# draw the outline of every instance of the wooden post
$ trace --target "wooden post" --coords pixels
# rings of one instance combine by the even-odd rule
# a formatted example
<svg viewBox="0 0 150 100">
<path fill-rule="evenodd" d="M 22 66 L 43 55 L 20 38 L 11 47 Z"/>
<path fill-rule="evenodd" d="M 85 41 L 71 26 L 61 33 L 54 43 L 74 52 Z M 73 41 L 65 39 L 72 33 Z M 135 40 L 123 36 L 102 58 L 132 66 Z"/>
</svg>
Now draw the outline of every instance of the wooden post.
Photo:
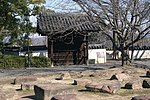
<svg viewBox="0 0 150 100">
<path fill-rule="evenodd" d="M 77 64 L 81 63 L 80 62 L 80 50 L 78 50 L 77 53 Z"/>
<path fill-rule="evenodd" d="M 85 45 L 84 46 L 84 64 L 88 65 L 88 42 L 87 35 L 85 35 L 84 38 Z"/>
<path fill-rule="evenodd" d="M 88 36 L 86 34 L 86 65 L 90 64 L 89 63 L 88 56 Z"/>
<path fill-rule="evenodd" d="M 53 40 L 51 40 L 51 67 L 54 67 L 53 62 Z"/>
</svg>

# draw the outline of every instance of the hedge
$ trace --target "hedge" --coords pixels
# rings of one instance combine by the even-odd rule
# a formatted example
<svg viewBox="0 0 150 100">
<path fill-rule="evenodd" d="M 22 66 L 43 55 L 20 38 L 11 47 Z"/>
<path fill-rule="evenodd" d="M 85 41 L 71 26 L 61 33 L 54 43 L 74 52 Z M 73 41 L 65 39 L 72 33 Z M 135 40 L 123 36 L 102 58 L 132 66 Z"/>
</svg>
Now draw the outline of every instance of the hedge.
<svg viewBox="0 0 150 100">
<path fill-rule="evenodd" d="M 14 68 L 27 68 L 28 66 L 28 57 L 24 56 L 20 56 L 8 55 L 1 55 L 0 53 L 0 68 L 7 68 L 5 69 Z M 50 67 L 50 59 L 46 57 L 30 57 L 30 59 L 31 65 L 29 66 L 34 67 L 38 67 L 36 68 L 43 67 Z"/>
</svg>

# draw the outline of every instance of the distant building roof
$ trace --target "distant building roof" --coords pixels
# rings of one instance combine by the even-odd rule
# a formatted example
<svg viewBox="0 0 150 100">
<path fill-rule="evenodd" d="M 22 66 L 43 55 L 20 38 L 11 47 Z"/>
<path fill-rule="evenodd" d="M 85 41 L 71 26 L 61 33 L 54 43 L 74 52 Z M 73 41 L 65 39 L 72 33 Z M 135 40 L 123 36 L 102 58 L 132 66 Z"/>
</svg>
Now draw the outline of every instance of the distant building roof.
<svg viewBox="0 0 150 100">
<path fill-rule="evenodd" d="M 29 48 L 31 51 L 35 51 L 48 50 L 48 48 L 44 45 L 42 46 L 29 46 Z M 20 49 L 22 50 L 20 51 L 28 51 L 28 47 L 24 47 Z"/>
<path fill-rule="evenodd" d="M 19 47 L 6 47 L 2 50 L 7 51 L 16 52 L 23 51 L 21 52 L 28 51 L 28 47 L 21 47 L 23 48 Z M 48 48 L 47 47 L 43 45 L 44 46 L 29 46 L 29 48 L 31 51 L 35 51 L 48 50 Z"/>
<path fill-rule="evenodd" d="M 80 32 L 88 32 L 95 31 L 93 32 L 99 31 L 99 27 L 98 27 L 97 23 L 92 22 L 92 19 L 88 16 L 84 14 L 69 14 L 63 13 L 65 14 L 59 13 L 53 13 L 48 15 L 46 14 L 42 14 L 37 17 L 37 32 L 44 35 L 54 35 L 58 34 L 62 35 L 59 33 L 64 33 L 68 31 L 72 31 L 74 30 Z"/>
<path fill-rule="evenodd" d="M 46 37 L 42 36 L 38 36 L 40 37 L 35 37 L 31 38 L 31 42 L 32 46 L 38 46 L 43 45 L 47 45 L 47 37 L 45 36 Z"/>
</svg>

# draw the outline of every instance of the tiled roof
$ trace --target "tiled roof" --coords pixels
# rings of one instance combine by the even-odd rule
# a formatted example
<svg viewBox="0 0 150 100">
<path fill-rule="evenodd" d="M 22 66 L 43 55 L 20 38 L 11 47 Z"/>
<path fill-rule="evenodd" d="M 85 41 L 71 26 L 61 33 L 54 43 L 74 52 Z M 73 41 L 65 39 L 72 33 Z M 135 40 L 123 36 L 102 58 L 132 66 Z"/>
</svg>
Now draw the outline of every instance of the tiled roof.
<svg viewBox="0 0 150 100">
<path fill-rule="evenodd" d="M 85 32 L 99 31 L 99 28 L 97 23 L 92 22 L 92 19 L 86 15 L 84 14 L 66 14 L 58 13 L 54 13 L 52 14 L 48 14 L 50 15 L 44 14 L 42 14 L 37 17 L 37 22 L 38 20 L 37 27 L 37 32 L 44 35 L 44 34 L 47 35 L 47 34 L 49 35 L 54 34 L 52 35 L 59 33 L 64 33 L 64 32 L 73 30 L 81 32 L 87 31 Z"/>
<path fill-rule="evenodd" d="M 88 47 L 90 49 L 104 49 L 104 45 L 102 44 L 89 44 Z"/>
</svg>

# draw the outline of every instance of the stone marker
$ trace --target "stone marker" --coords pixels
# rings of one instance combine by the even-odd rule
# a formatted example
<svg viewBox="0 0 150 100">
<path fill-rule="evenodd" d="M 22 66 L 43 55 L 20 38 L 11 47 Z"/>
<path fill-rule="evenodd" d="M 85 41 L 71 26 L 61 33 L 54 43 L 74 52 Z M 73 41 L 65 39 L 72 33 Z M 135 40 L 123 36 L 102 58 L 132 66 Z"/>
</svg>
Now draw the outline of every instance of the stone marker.
<svg viewBox="0 0 150 100">
<path fill-rule="evenodd" d="M 129 77 L 130 76 L 126 73 L 117 73 L 113 75 L 110 79 L 112 80 L 116 80 L 123 81 L 128 79 Z"/>
<path fill-rule="evenodd" d="M 130 100 L 150 100 L 150 94 L 146 94 L 148 95 L 144 95 L 132 97 L 132 99 Z"/>
<path fill-rule="evenodd" d="M 20 84 L 24 82 L 30 82 L 37 81 L 37 77 L 35 76 L 17 76 L 14 80 L 14 84 Z"/>
<path fill-rule="evenodd" d="M 66 94 L 64 95 L 57 95 L 51 98 L 51 100 L 77 100 L 76 95 L 77 94 Z"/>
<path fill-rule="evenodd" d="M 125 84 L 125 88 L 128 89 L 142 89 L 142 83 L 138 81 L 136 82 L 130 82 Z"/>
<path fill-rule="evenodd" d="M 146 76 L 149 77 L 150 77 L 150 71 L 147 71 Z"/>
<path fill-rule="evenodd" d="M 34 86 L 34 89 L 36 100 L 51 100 L 49 99 L 56 95 L 61 95 L 71 93 L 75 93 L 76 91 L 73 86 L 69 85 L 59 84 L 55 83 L 52 83 L 48 84 L 39 84 Z"/>
<path fill-rule="evenodd" d="M 143 79 L 143 85 L 142 83 L 143 88 L 150 88 L 150 79 L 145 79 L 144 81 Z"/>
</svg>

